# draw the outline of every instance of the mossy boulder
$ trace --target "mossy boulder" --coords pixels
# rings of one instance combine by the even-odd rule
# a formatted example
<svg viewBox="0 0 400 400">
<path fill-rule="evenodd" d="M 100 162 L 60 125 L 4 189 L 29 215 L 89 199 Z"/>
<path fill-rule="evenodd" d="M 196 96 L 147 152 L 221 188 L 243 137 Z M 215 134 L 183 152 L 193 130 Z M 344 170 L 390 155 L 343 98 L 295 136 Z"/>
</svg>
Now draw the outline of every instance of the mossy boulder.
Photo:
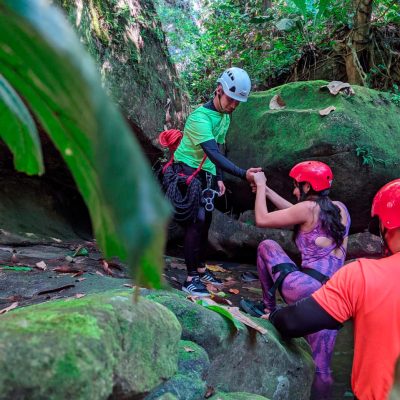
<svg viewBox="0 0 400 400">
<path fill-rule="evenodd" d="M 89 296 L 79 299 L 54 301 L 15 310 L 1 317 L 0 346 L 0 399 L 83 399 L 140 398 L 163 381 L 174 375 L 177 370 L 178 348 L 181 332 L 181 328 L 175 316 L 163 306 L 142 298 L 134 304 L 131 291 L 118 290 Z"/>
<path fill-rule="evenodd" d="M 78 2 L 74 0 L 55 0 L 64 9 L 68 18 L 97 64 L 105 85 L 111 96 L 118 104 L 130 123 L 149 156 L 154 155 L 154 146 L 158 146 L 156 136 L 166 127 L 182 128 L 188 111 L 189 100 L 184 87 L 170 58 L 166 44 L 166 40 L 152 0 L 131 1 L 127 0 L 116 1 L 110 0 L 102 1 L 98 0 Z"/>
<path fill-rule="evenodd" d="M 248 392 L 272 398 L 277 393 L 289 399 L 309 399 L 311 385 L 314 372 L 314 366 L 307 343 L 302 338 L 285 343 L 273 326 L 267 320 L 255 319 L 257 323 L 267 329 L 267 333 L 262 335 L 246 328 L 237 331 L 229 320 L 217 313 L 197 304 L 192 303 L 182 295 L 172 292 L 154 292 L 149 294 L 148 298 L 163 305 L 175 314 L 182 326 L 182 339 L 190 340 L 198 344 L 206 350 L 210 359 L 210 366 L 207 377 L 207 384 L 223 392 Z"/>
<path fill-rule="evenodd" d="M 162 395 L 171 394 L 175 396 L 177 400 L 195 400 L 203 398 L 206 391 L 207 386 L 204 378 L 209 367 L 210 362 L 206 351 L 195 343 L 190 341 L 181 340 L 179 345 L 178 368 L 178 373 L 155 389 L 147 396 L 145 400 L 158 400 Z"/>
<path fill-rule="evenodd" d="M 335 96 L 326 91 L 321 91 L 320 87 L 328 83 L 324 81 L 310 81 L 290 83 L 264 92 L 255 93 L 235 111 L 227 138 L 228 157 L 234 162 L 243 167 L 260 166 L 265 169 L 270 186 L 288 199 L 293 199 L 292 192 L 293 186 L 288 174 L 292 166 L 298 162 L 311 159 L 325 162 L 331 166 L 335 177 L 332 189 L 331 197 L 344 202 L 349 208 L 352 218 L 352 230 L 358 232 L 366 228 L 370 217 L 371 200 L 378 189 L 385 183 L 400 176 L 400 166 L 398 158 L 400 151 L 400 143 L 398 139 L 400 131 L 400 108 L 391 102 L 391 95 L 362 87 L 354 86 L 355 96 L 349 96 L 341 93 Z M 246 183 L 230 180 L 233 191 L 233 204 L 241 210 L 254 208 L 254 198 Z M 285 109 L 269 110 L 270 99 L 279 93 L 286 104 Z M 336 110 L 325 116 L 320 116 L 319 111 L 329 106 L 335 106 Z"/>
</svg>

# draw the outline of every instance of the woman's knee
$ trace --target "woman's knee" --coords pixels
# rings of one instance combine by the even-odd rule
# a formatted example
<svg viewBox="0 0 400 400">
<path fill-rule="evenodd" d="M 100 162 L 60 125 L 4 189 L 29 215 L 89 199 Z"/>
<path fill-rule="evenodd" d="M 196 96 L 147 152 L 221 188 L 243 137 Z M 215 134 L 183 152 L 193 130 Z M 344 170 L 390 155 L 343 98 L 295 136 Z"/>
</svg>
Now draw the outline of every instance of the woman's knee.
<svg viewBox="0 0 400 400">
<path fill-rule="evenodd" d="M 267 240 L 262 241 L 259 245 L 257 250 L 258 254 L 263 253 L 269 253 L 279 251 L 283 251 L 281 247 L 278 243 L 273 240 L 271 240 L 267 239 Z"/>
</svg>

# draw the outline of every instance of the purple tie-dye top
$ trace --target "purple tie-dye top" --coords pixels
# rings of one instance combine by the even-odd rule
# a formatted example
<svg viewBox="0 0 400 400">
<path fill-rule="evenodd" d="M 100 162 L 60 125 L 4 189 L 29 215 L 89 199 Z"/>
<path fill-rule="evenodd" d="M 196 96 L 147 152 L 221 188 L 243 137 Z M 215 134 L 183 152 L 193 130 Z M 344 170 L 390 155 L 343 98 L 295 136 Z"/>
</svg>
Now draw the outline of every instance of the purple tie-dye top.
<svg viewBox="0 0 400 400">
<path fill-rule="evenodd" d="M 336 256 L 332 253 L 337 247 L 335 243 L 331 244 L 330 246 L 324 247 L 319 246 L 315 243 L 317 238 L 322 237 L 329 237 L 321 227 L 321 223 L 319 220 L 317 224 L 310 232 L 299 232 L 296 239 L 296 244 L 302 256 L 302 268 L 312 268 L 330 277 L 343 265 L 346 257 L 346 251 L 343 246 L 340 246 L 341 251 L 340 256 Z M 345 210 L 347 217 L 345 236 L 348 236 L 351 220 L 348 210 L 344 204 L 338 202 L 341 208 Z"/>
</svg>

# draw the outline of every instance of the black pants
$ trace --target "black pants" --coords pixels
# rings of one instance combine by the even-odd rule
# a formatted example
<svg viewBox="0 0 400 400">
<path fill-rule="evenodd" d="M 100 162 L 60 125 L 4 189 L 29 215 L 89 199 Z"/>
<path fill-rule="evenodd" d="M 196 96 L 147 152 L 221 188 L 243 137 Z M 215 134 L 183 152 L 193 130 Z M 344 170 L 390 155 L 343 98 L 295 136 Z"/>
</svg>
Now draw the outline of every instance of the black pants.
<svg viewBox="0 0 400 400">
<path fill-rule="evenodd" d="M 202 204 L 199 208 L 197 217 L 195 221 L 189 221 L 184 224 L 185 231 L 184 244 L 184 252 L 185 262 L 189 276 L 198 275 L 197 269 L 204 266 L 208 242 L 208 234 L 212 219 L 212 212 L 207 212 Z M 177 163 L 178 168 L 181 168 L 182 173 L 189 176 L 196 170 L 183 163 Z M 207 188 L 206 171 L 201 171 L 197 174 L 196 178 L 200 180 L 203 189 Z M 212 175 L 211 184 L 212 189 L 217 190 L 216 176 Z"/>
</svg>

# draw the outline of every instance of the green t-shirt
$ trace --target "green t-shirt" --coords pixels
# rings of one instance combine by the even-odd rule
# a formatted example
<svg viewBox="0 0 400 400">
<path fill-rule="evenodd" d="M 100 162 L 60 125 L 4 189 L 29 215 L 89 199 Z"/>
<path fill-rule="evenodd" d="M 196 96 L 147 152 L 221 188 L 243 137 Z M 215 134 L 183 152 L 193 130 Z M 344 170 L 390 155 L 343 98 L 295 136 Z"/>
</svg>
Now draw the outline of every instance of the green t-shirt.
<svg viewBox="0 0 400 400">
<path fill-rule="evenodd" d="M 174 161 L 182 162 L 193 168 L 198 168 L 205 154 L 200 145 L 202 143 L 214 139 L 217 143 L 221 144 L 225 143 L 225 137 L 230 123 L 230 119 L 229 115 L 217 112 L 201 106 L 189 115 L 184 128 L 184 135 L 179 145 L 174 154 Z M 208 157 L 202 167 L 202 169 L 216 176 L 216 167 Z"/>
</svg>

